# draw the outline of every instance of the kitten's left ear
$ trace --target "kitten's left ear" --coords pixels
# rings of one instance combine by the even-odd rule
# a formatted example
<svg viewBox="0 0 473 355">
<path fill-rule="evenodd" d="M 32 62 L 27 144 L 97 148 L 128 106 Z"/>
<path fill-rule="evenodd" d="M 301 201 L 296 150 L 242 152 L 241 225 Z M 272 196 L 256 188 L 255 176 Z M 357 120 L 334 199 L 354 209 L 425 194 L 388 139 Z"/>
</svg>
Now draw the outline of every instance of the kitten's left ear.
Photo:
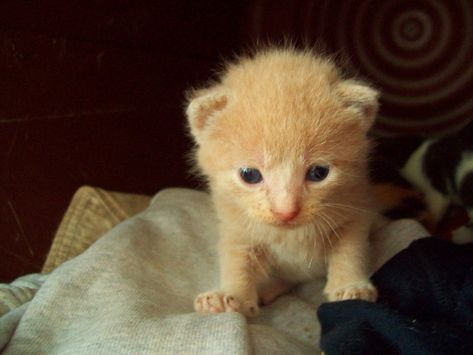
<svg viewBox="0 0 473 355">
<path fill-rule="evenodd" d="M 379 106 L 378 100 L 379 96 L 379 92 L 363 83 L 355 80 L 345 80 L 338 84 L 337 89 L 337 93 L 343 101 L 345 107 L 357 113 L 364 121 L 368 125 L 368 129 L 372 125 L 376 117 Z"/>
</svg>

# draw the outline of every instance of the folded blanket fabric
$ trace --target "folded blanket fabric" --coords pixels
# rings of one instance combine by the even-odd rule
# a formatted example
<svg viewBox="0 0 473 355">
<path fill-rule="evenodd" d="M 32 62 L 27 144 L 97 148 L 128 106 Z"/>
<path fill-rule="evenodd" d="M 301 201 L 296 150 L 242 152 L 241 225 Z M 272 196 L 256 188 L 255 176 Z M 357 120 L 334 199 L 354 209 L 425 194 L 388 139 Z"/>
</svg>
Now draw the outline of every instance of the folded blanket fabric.
<svg viewBox="0 0 473 355">
<path fill-rule="evenodd" d="M 88 186 L 82 186 L 76 191 L 62 220 L 56 233 L 46 260 L 41 273 L 49 273 L 64 262 L 81 253 L 85 250 L 99 238 L 114 226 L 126 219 L 144 210 L 149 204 L 151 197 L 142 195 L 108 191 L 96 187 Z"/>
<path fill-rule="evenodd" d="M 12 336 L 17 326 L 27 307 L 28 303 L 47 278 L 47 275 L 35 274 L 31 274 L 19 278 L 10 284 L 0 284 L 0 351 Z"/>
<path fill-rule="evenodd" d="M 406 250 L 402 251 L 385 264 L 372 278 L 380 293 L 379 301 L 375 304 L 361 301 L 347 301 L 321 305 L 318 311 L 318 316 L 321 323 L 321 347 L 326 355 L 341 354 L 410 354 L 414 355 L 431 354 L 473 354 L 473 244 L 460 246 L 435 238 L 426 238 L 413 242 Z"/>
<path fill-rule="evenodd" d="M 4 354 L 156 354 L 220 354 L 224 353 L 243 354 L 251 352 L 262 353 L 309 353 L 317 351 L 318 323 L 315 314 L 316 307 L 322 302 L 321 279 L 300 289 L 305 298 L 291 294 L 279 299 L 258 317 L 249 321 L 239 314 L 199 315 L 193 311 L 193 299 L 198 293 L 218 286 L 218 260 L 216 256 L 217 224 L 208 195 L 202 192 L 180 189 L 169 189 L 159 193 L 145 211 L 117 225 L 82 254 L 56 268 L 48 277 L 29 303 L 20 309 L 22 317 L 8 342 L 0 344 Z M 0 318 L 0 332 L 4 331 L 3 320 L 9 313 Z"/>
<path fill-rule="evenodd" d="M 263 309 L 259 316 L 249 319 L 235 313 L 212 315 L 200 315 L 193 311 L 193 298 L 200 292 L 218 287 L 217 222 L 209 197 L 206 193 L 184 189 L 167 189 L 158 194 L 147 209 L 115 226 L 80 255 L 60 265 L 42 280 L 36 293 L 0 318 L 0 332 L 8 335 L 0 340 L 0 350 L 7 354 L 131 354 L 180 354 L 260 353 L 264 354 L 317 353 L 320 329 L 315 310 L 324 300 L 322 293 L 324 280 L 320 279 L 300 286 Z M 427 232 L 417 223 L 407 219 L 388 224 L 373 237 L 374 264 L 379 265 L 417 238 L 425 236 Z M 75 219 L 73 224 L 64 226 L 68 240 L 74 241 L 82 232 L 81 225 L 90 228 L 91 221 L 88 216 L 84 223 Z M 98 211 L 103 218 L 108 213 Z M 56 245 L 65 246 L 62 242 Z"/>
</svg>

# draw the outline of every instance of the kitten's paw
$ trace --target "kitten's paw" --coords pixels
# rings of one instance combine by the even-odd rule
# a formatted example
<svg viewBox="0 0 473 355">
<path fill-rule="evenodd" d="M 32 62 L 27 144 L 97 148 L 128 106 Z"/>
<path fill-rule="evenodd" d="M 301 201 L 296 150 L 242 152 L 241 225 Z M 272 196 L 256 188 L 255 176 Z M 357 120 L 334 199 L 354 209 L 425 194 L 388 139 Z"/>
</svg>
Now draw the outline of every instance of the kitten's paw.
<svg viewBox="0 0 473 355">
<path fill-rule="evenodd" d="M 240 304 L 234 297 L 226 295 L 222 292 L 218 291 L 210 291 L 198 295 L 194 302 L 194 308 L 197 312 L 204 313 L 237 312 L 240 308 Z"/>
<path fill-rule="evenodd" d="M 211 313 L 234 312 L 238 312 L 248 316 L 254 316 L 258 314 L 259 308 L 256 302 L 250 301 L 241 301 L 236 298 L 221 291 L 210 291 L 198 295 L 194 302 L 194 310 L 201 313 Z"/>
<path fill-rule="evenodd" d="M 343 287 L 337 288 L 333 290 L 324 290 L 327 296 L 329 301 L 337 301 L 353 299 L 359 299 L 374 302 L 377 298 L 377 290 L 371 282 L 367 281 L 363 281 L 357 283 L 349 284 Z"/>
</svg>

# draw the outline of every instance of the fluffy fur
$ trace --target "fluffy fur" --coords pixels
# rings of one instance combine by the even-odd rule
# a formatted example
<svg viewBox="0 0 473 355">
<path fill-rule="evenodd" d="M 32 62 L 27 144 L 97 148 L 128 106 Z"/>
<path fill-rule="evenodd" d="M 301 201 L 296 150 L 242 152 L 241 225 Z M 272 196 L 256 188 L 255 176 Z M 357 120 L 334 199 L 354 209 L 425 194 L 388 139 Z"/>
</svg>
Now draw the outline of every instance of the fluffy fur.
<svg viewBox="0 0 473 355">
<path fill-rule="evenodd" d="M 431 138 L 415 136 L 378 137 L 375 149 L 370 160 L 373 180 L 375 187 L 375 194 L 387 216 L 398 218 L 408 217 L 417 219 L 426 226 L 430 233 L 452 240 L 457 243 L 465 243 L 473 240 L 473 120 L 460 127 L 439 137 Z"/>
<path fill-rule="evenodd" d="M 203 293 L 195 298 L 195 309 L 200 312 L 239 311 L 246 315 L 256 315 L 261 303 L 266 304 L 295 284 L 327 274 L 325 292 L 329 300 L 358 299 L 375 300 L 376 292 L 367 275 L 367 252 L 368 236 L 374 217 L 367 174 L 367 158 L 370 147 L 366 134 L 376 115 L 378 92 L 363 83 L 344 78 L 333 62 L 308 51 L 297 51 L 293 49 L 269 49 L 228 64 L 217 82 L 190 94 L 186 112 L 190 131 L 195 141 L 194 159 L 202 175 L 206 177 L 219 219 L 221 280 L 220 289 Z M 258 168 L 264 179 L 258 184 L 246 184 L 239 175 L 240 167 Z M 307 181 L 307 170 L 314 165 L 329 166 L 329 175 L 320 182 Z"/>
<path fill-rule="evenodd" d="M 453 232 L 453 240 L 460 243 L 473 241 L 473 121 L 467 125 L 445 137 L 427 139 L 423 140 L 410 156 L 400 170 L 402 175 L 424 194 L 432 219 L 430 224 L 437 227 L 446 213 L 449 206 L 454 205 L 460 206 L 467 211 L 469 222 L 464 226 Z"/>
</svg>

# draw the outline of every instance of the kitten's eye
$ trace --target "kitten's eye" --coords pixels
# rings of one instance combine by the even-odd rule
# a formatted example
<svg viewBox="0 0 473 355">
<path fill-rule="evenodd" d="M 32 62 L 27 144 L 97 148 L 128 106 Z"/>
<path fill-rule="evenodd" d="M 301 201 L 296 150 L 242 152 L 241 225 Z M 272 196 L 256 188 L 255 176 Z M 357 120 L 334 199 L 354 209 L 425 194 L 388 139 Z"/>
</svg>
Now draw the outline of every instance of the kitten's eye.
<svg viewBox="0 0 473 355">
<path fill-rule="evenodd" d="M 261 172 L 257 169 L 253 168 L 241 168 L 239 172 L 240 172 L 240 176 L 244 182 L 248 183 L 249 184 L 256 184 L 262 181 L 263 179 Z"/>
<path fill-rule="evenodd" d="M 325 179 L 328 175 L 329 171 L 329 167 L 327 166 L 322 166 L 316 165 L 311 167 L 310 167 L 307 173 L 306 178 L 308 180 L 314 182 L 319 182 Z"/>
</svg>

